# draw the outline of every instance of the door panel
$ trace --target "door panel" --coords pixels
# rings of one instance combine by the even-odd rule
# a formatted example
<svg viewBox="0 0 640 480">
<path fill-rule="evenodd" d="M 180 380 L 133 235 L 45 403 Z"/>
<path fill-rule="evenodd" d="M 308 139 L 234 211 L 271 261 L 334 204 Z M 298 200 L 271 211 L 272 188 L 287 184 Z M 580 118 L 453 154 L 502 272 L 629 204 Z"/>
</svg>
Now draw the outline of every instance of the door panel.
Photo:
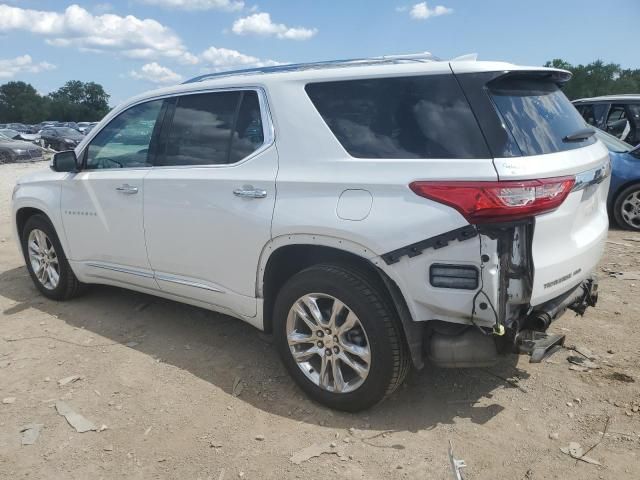
<svg viewBox="0 0 640 480">
<path fill-rule="evenodd" d="M 86 274 L 100 278 L 109 278 L 150 288 L 156 288 L 146 253 L 143 225 L 143 179 L 149 170 L 129 170 L 112 169 L 81 172 L 62 184 L 61 206 L 63 222 L 70 248 L 70 259 L 81 263 L 81 267 Z M 118 190 L 124 185 L 130 186 L 129 192 Z M 134 188 L 138 189 L 137 193 L 130 193 Z"/>
<path fill-rule="evenodd" d="M 233 309 L 241 315 L 254 316 L 256 271 L 261 251 L 270 238 L 271 221 L 275 197 L 275 179 L 277 168 L 276 148 L 272 147 L 248 161 L 235 167 L 161 168 L 150 172 L 145 179 L 145 213 L 144 220 L 149 258 L 161 289 L 169 292 Z M 254 189 L 266 191 L 266 198 L 244 198 L 236 196 L 233 191 L 250 184 Z M 180 281 L 168 281 L 172 277 L 178 276 Z"/>
</svg>

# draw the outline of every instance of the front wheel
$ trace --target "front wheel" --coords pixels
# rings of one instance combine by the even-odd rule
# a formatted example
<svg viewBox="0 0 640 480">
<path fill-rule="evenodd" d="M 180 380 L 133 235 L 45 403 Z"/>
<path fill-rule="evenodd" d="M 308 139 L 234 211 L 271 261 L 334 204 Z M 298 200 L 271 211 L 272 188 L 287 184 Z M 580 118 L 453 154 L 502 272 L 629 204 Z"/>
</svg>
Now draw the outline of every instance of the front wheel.
<svg viewBox="0 0 640 480">
<path fill-rule="evenodd" d="M 640 184 L 636 184 L 628 187 L 619 193 L 614 204 L 614 218 L 620 227 L 630 230 L 640 231 Z"/>
<path fill-rule="evenodd" d="M 353 412 L 371 407 L 393 392 L 403 381 L 409 367 L 409 359 L 395 312 L 381 289 L 363 273 L 337 265 L 316 265 L 294 275 L 280 290 L 274 308 L 274 333 L 280 355 L 286 367 L 296 382 L 312 399 L 332 408 Z"/>
<path fill-rule="evenodd" d="M 71 269 L 54 228 L 46 217 L 42 215 L 34 215 L 26 221 L 21 238 L 22 248 L 29 273 L 35 285 L 44 296 L 56 300 L 64 300 L 72 298 L 79 294 L 83 286 L 78 280 Z"/>
</svg>

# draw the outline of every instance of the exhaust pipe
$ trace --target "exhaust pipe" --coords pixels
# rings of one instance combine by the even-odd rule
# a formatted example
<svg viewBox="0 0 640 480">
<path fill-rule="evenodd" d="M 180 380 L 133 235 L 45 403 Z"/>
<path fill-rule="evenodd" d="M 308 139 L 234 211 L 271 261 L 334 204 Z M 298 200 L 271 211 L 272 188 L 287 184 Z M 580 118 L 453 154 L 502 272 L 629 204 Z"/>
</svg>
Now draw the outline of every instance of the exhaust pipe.
<svg viewBox="0 0 640 480">
<path fill-rule="evenodd" d="M 596 305 L 598 297 L 597 288 L 597 281 L 594 276 L 584 281 L 572 290 L 561 295 L 545 303 L 534 308 L 533 312 L 528 317 L 526 323 L 528 328 L 535 331 L 546 331 L 549 327 L 551 323 L 561 316 L 568 308 L 574 311 L 579 315 L 583 315 L 587 307 Z"/>
</svg>

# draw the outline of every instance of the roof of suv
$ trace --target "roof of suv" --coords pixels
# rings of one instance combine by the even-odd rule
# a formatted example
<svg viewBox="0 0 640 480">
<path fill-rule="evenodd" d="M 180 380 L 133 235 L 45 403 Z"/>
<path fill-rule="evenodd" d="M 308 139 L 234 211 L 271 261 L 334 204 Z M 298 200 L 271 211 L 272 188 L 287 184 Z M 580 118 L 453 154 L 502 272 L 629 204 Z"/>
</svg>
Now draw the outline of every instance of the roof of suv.
<svg viewBox="0 0 640 480">
<path fill-rule="evenodd" d="M 464 73 L 502 71 L 506 73 L 512 71 L 534 71 L 555 73 L 562 82 L 568 80 L 571 75 L 568 71 L 552 68 L 533 66 L 519 66 L 505 62 L 475 61 L 475 55 L 467 55 L 449 60 L 441 60 L 427 52 L 424 53 L 308 63 L 280 65 L 206 74 L 189 80 L 181 84 L 146 92 L 126 101 L 114 110 L 118 111 L 130 105 L 153 98 L 217 88 L 253 87 L 289 81 L 296 82 L 333 81 L 375 77 L 414 75 L 434 73 Z"/>
<path fill-rule="evenodd" d="M 575 103 L 579 102 L 581 103 L 596 102 L 609 102 L 614 101 L 616 102 L 633 101 L 633 102 L 640 101 L 640 94 L 620 94 L 616 95 L 611 95 L 595 97 L 577 99 L 572 102 Z"/>
</svg>

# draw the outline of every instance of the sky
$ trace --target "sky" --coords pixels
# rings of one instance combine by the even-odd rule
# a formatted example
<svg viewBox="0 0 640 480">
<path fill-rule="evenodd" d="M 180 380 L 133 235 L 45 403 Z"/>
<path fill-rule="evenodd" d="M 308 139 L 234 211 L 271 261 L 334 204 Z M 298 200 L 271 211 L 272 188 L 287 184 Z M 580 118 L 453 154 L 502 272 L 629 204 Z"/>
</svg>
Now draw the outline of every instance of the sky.
<svg viewBox="0 0 640 480">
<path fill-rule="evenodd" d="M 481 60 L 498 60 L 530 65 L 541 65 L 554 58 L 562 58 L 574 64 L 587 63 L 597 59 L 621 64 L 625 68 L 640 68 L 640 57 L 637 50 L 637 29 L 640 22 L 640 0 L 440 0 L 436 1 L 330 0 L 92 0 L 0 0 L 0 84 L 16 79 L 30 83 L 43 95 L 55 90 L 69 80 L 94 81 L 103 85 L 113 106 L 129 97 L 153 88 L 177 83 L 206 72 L 266 65 L 422 52 L 428 51 L 443 59 L 476 52 Z"/>
</svg>

